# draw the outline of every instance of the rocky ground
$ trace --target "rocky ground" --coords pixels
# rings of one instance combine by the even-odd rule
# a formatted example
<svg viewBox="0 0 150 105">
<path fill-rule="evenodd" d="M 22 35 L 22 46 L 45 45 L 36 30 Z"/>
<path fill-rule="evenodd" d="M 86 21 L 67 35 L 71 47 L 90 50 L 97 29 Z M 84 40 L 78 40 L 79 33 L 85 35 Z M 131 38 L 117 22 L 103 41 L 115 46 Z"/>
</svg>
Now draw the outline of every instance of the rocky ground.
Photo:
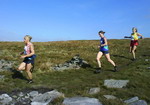
<svg viewBox="0 0 150 105">
<path fill-rule="evenodd" d="M 59 104 L 66 105 L 103 105 L 101 101 L 95 98 L 85 97 L 80 96 L 70 97 L 65 97 L 65 94 L 62 93 L 57 91 L 58 90 L 38 89 L 34 90 L 30 89 L 25 89 L 27 90 L 19 91 L 15 91 L 11 93 L 2 93 L 0 96 L 0 104 L 3 105 L 53 105 L 53 101 L 58 98 L 60 98 L 62 99 L 62 103 Z M 55 70 L 60 70 L 73 69 L 78 69 L 82 67 L 90 67 L 90 65 L 85 61 L 78 56 L 75 56 L 69 61 L 63 64 L 58 64 L 62 66 L 56 66 L 52 68 Z M 124 103 L 128 105 L 147 105 L 147 102 L 143 100 L 140 100 L 137 96 L 130 98 L 126 100 L 123 100 L 118 97 L 111 95 L 104 95 L 102 96 L 109 100 L 114 100 L 118 99 L 122 101 Z M 111 88 L 124 88 L 128 84 L 129 80 L 118 80 L 110 79 L 104 81 L 104 87 L 105 85 L 108 89 Z M 14 63 L 9 61 L 4 60 L 0 60 L 0 71 L 2 72 L 7 70 L 11 72 L 14 71 L 11 69 Z M 100 92 L 100 87 L 92 87 L 88 92 L 88 94 L 96 94 Z M 0 75 L 0 81 L 2 81 L 5 79 L 5 75 Z"/>
<path fill-rule="evenodd" d="M 103 105 L 101 101 L 95 98 L 85 97 L 80 96 L 70 97 L 65 97 L 65 94 L 62 93 L 57 91 L 58 90 L 53 90 L 45 92 L 41 92 L 40 89 L 38 90 L 31 91 L 31 90 L 12 92 L 11 94 L 7 94 L 5 93 L 0 95 L 0 104 L 3 105 L 56 105 L 52 103 L 54 100 L 60 98 L 62 99 L 62 103 L 59 104 L 63 105 Z M 130 98 L 126 100 L 119 99 L 119 97 L 116 97 L 112 95 L 104 95 L 105 98 L 109 100 L 114 100 L 118 99 L 125 103 L 125 104 L 130 105 L 148 105 L 146 101 L 142 100 L 140 100 L 137 96 Z M 100 92 L 100 88 L 98 87 L 96 88 L 91 88 L 88 93 L 91 94 L 98 94 L 96 93 Z"/>
</svg>

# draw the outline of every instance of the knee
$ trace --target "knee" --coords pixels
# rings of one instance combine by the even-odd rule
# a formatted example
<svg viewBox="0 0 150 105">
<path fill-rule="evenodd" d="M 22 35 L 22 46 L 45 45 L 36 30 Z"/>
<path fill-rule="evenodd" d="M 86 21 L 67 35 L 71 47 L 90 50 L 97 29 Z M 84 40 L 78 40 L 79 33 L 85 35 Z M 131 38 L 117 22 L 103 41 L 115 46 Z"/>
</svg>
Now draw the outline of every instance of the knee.
<svg viewBox="0 0 150 105">
<path fill-rule="evenodd" d="M 96 60 L 99 61 L 101 59 L 97 57 Z"/>
<path fill-rule="evenodd" d="M 133 53 L 136 51 L 134 50 L 130 51 Z"/>
<path fill-rule="evenodd" d="M 17 69 L 18 71 L 22 70 L 22 68 L 18 67 Z"/>
</svg>

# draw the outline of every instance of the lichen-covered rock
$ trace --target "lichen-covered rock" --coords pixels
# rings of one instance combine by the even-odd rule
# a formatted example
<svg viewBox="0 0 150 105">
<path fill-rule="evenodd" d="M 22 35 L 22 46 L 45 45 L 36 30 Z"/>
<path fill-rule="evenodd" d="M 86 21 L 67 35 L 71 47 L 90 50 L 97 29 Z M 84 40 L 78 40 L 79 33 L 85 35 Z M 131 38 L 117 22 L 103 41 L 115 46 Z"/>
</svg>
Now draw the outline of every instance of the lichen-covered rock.
<svg viewBox="0 0 150 105">
<path fill-rule="evenodd" d="M 109 88 L 122 88 L 126 86 L 129 81 L 130 80 L 117 80 L 111 79 L 109 80 L 105 80 L 104 82 L 104 86 L 108 87 Z"/>
<path fill-rule="evenodd" d="M 100 88 L 98 87 L 94 88 L 91 88 L 88 93 L 91 94 L 96 94 L 100 92 Z"/>
<path fill-rule="evenodd" d="M 12 98 L 7 94 L 3 94 L 1 95 L 0 96 L 0 105 L 8 105 L 12 102 Z"/>
<path fill-rule="evenodd" d="M 67 61 L 63 64 L 59 64 L 51 68 L 53 70 L 57 71 L 61 71 L 69 69 L 80 69 L 81 67 L 86 68 L 86 67 L 90 67 L 90 63 L 89 65 L 88 62 L 82 59 L 81 59 L 79 55 L 74 56 L 70 61 Z"/>
<path fill-rule="evenodd" d="M 31 105 L 47 105 L 55 99 L 60 97 L 64 97 L 64 94 L 61 93 L 55 90 L 49 92 L 47 92 L 43 94 L 39 95 L 38 95 L 32 99 Z"/>
</svg>

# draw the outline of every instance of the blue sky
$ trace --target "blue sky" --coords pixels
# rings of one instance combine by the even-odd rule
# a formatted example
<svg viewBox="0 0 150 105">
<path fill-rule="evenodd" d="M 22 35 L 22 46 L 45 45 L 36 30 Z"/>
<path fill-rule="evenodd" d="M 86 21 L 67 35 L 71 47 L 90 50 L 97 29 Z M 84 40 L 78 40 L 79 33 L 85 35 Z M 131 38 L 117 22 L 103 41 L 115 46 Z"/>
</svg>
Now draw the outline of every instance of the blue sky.
<svg viewBox="0 0 150 105">
<path fill-rule="evenodd" d="M 138 27 L 138 32 L 142 34 L 146 37 L 150 37 L 150 0 L 0 0 L 0 41 L 22 41 L 24 36 L 27 34 L 31 35 L 33 37 L 33 41 L 47 41 L 70 40 L 91 40 L 99 38 L 97 34 L 99 30 L 104 30 L 106 33 L 106 37 L 110 39 L 120 39 L 126 36 L 131 34 L 132 27 Z"/>
</svg>

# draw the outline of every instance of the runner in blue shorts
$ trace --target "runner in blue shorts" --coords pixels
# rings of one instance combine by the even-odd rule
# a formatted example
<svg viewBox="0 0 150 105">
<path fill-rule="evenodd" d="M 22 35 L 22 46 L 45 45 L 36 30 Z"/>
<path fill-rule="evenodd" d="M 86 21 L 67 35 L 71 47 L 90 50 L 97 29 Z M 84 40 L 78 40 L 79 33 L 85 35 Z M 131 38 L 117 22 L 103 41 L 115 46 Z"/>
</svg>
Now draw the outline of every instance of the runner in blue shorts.
<svg viewBox="0 0 150 105">
<path fill-rule="evenodd" d="M 101 39 L 100 40 L 100 45 L 98 46 L 100 49 L 100 50 L 97 55 L 97 59 L 96 57 L 99 68 L 94 72 L 96 73 L 100 73 L 101 68 L 101 64 L 100 60 L 102 56 L 102 55 L 106 55 L 105 56 L 109 63 L 110 62 L 114 67 L 114 71 L 117 71 L 117 67 L 113 60 L 112 61 L 110 57 L 109 50 L 107 40 L 105 36 L 104 37 L 105 32 L 103 31 L 99 31 L 99 33 L 98 33 Z"/>
</svg>

